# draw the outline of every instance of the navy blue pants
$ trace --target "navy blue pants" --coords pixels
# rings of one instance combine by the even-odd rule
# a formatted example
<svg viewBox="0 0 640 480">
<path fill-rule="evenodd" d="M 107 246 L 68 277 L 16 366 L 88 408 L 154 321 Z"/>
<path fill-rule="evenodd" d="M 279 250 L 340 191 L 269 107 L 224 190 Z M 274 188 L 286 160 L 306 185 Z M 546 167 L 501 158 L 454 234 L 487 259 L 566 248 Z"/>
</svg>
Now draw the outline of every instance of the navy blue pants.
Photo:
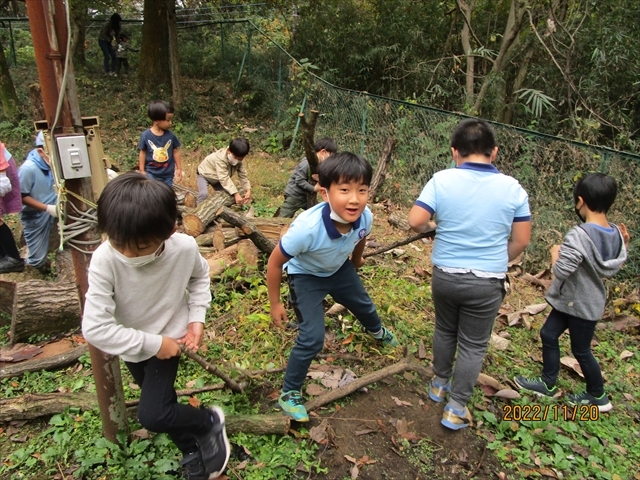
<svg viewBox="0 0 640 480">
<path fill-rule="evenodd" d="M 183 454 L 193 453 L 198 449 L 194 435 L 202 434 L 212 427 L 212 420 L 210 411 L 193 407 L 189 405 L 178 403 L 174 385 L 178 369 L 179 357 L 161 360 L 154 356 L 142 362 L 125 362 L 135 381 L 141 388 L 140 401 L 138 407 L 138 419 L 141 425 L 147 430 L 158 433 L 167 433 Z"/>
<path fill-rule="evenodd" d="M 373 332 L 379 331 L 382 327 L 376 308 L 364 287 L 351 261 L 347 260 L 335 273 L 328 277 L 320 277 L 308 274 L 293 274 L 288 276 L 290 291 L 290 300 L 299 322 L 299 332 L 290 355 L 284 380 L 283 392 L 287 392 L 292 390 L 301 391 L 307 372 L 312 361 L 324 346 L 325 330 L 323 303 L 324 299 L 329 293 L 336 302 L 348 308 L 366 329 Z"/>
<path fill-rule="evenodd" d="M 603 380 L 600 367 L 591 350 L 591 342 L 593 338 L 597 322 L 583 319 L 552 309 L 540 332 L 543 349 L 543 365 L 542 380 L 550 387 L 556 383 L 560 367 L 560 358 L 559 337 L 565 330 L 569 330 L 572 353 L 579 363 L 585 378 L 587 392 L 596 397 L 600 397 L 604 392 Z"/>
<path fill-rule="evenodd" d="M 105 40 L 99 40 L 99 45 L 102 51 L 104 58 L 104 65 L 105 73 L 114 72 L 116 71 L 117 61 L 116 52 L 112 44 Z M 109 62 L 111 59 L 111 69 Z"/>
</svg>

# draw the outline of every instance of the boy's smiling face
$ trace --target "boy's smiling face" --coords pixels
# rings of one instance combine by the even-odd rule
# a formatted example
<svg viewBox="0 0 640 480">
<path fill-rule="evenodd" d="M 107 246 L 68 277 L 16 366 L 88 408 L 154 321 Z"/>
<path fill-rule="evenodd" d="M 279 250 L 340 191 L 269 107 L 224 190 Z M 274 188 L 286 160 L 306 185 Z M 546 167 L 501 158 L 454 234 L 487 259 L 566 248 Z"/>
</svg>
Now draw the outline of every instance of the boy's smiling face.
<svg viewBox="0 0 640 480">
<path fill-rule="evenodd" d="M 360 181 L 342 181 L 331 184 L 330 189 L 321 188 L 320 191 L 323 200 L 329 203 L 333 211 L 344 220 L 353 223 L 360 217 L 367 203 L 369 194 L 369 186 L 364 184 Z"/>
</svg>

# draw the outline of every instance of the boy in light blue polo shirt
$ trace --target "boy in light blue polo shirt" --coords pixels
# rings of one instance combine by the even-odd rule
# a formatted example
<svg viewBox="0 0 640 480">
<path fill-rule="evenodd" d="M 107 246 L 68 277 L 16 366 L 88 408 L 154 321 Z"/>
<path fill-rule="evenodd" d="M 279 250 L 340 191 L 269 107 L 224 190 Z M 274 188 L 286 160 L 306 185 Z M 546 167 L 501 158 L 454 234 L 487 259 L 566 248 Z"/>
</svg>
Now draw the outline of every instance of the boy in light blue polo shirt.
<svg viewBox="0 0 640 480">
<path fill-rule="evenodd" d="M 433 273 L 432 278 L 432 293 L 436 316 L 433 348 L 435 377 L 429 382 L 429 395 L 432 400 L 442 403 L 449 392 L 449 401 L 444 410 L 442 424 L 454 431 L 471 425 L 471 415 L 466 405 L 473 392 L 489 342 L 494 321 L 505 294 L 504 285 L 509 261 L 514 259 L 528 246 L 531 230 L 528 196 L 517 180 L 501 173 L 492 165 L 498 150 L 493 129 L 483 120 L 469 119 L 460 123 L 452 133 L 451 150 L 457 167 L 435 173 L 424 188 L 409 214 L 409 224 L 417 233 L 437 229 L 432 252 Z M 453 365 L 457 349 L 458 353 L 454 372 Z M 430 220 L 437 214 L 436 223 Z"/>
<path fill-rule="evenodd" d="M 309 418 L 301 398 L 301 390 L 311 362 L 323 348 L 325 330 L 323 300 L 329 294 L 338 302 L 349 309 L 372 337 L 384 344 L 398 346 L 394 334 L 382 326 L 379 316 L 356 271 L 364 262 L 362 255 L 373 221 L 373 215 L 366 205 L 372 176 L 372 166 L 363 158 L 347 151 L 330 156 L 319 165 L 318 171 L 321 196 L 325 202 L 303 212 L 297 217 L 270 256 L 267 269 L 267 281 L 271 316 L 275 325 L 282 328 L 287 315 L 280 298 L 280 286 L 283 266 L 287 269 L 290 292 L 290 300 L 299 323 L 299 333 L 289 358 L 279 403 L 284 413 L 301 422 L 306 422 Z"/>
</svg>

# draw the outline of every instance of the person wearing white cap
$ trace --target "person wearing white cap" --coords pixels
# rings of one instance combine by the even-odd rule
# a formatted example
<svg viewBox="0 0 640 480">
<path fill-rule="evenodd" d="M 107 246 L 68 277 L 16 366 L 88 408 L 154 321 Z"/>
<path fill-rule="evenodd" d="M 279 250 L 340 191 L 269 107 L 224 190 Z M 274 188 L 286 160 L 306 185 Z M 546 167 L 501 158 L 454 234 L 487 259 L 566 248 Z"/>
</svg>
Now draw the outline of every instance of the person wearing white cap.
<svg viewBox="0 0 640 480">
<path fill-rule="evenodd" d="M 28 250 L 27 264 L 32 266 L 42 271 L 48 270 L 48 260 L 47 256 L 49 244 L 49 236 L 58 217 L 57 206 L 57 196 L 54 190 L 54 181 L 48 154 L 44 150 L 44 137 L 42 131 L 37 134 L 35 142 L 36 148 L 29 152 L 26 159 L 18 170 L 23 206 L 20 217 L 23 227 L 23 231 Z"/>
</svg>

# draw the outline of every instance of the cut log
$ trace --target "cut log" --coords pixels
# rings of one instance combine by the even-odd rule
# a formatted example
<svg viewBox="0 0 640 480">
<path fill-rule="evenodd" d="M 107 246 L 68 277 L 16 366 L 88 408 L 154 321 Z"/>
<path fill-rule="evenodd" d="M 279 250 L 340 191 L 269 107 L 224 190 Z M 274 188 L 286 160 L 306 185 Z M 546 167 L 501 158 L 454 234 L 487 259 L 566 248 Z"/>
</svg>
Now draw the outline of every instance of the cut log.
<svg viewBox="0 0 640 480">
<path fill-rule="evenodd" d="M 14 365 L 9 365 L 0 369 L 0 379 L 20 376 L 27 372 L 46 370 L 52 370 L 65 367 L 75 362 L 84 354 L 88 352 L 88 344 L 83 344 L 69 351 L 41 359 L 35 359 L 18 363 Z"/>
<path fill-rule="evenodd" d="M 69 393 L 29 394 L 19 397 L 0 400 L 0 423 L 19 420 L 30 420 L 41 417 L 62 413 L 69 407 L 87 411 L 98 409 L 97 397 L 94 393 L 80 392 Z M 283 415 L 226 415 L 225 419 L 227 435 L 243 432 L 258 435 L 286 435 L 290 427 L 290 418 Z M 192 395 L 201 391 L 209 391 L 213 389 L 219 389 L 222 385 L 188 391 L 177 391 L 178 396 Z M 138 400 L 127 401 L 127 407 L 135 406 L 139 403 Z"/>
<path fill-rule="evenodd" d="M 259 255 L 259 251 L 255 245 L 251 240 L 241 240 L 238 244 L 237 252 L 239 261 L 250 267 L 257 268 L 258 264 Z"/>
<path fill-rule="evenodd" d="M 436 234 L 435 229 L 433 231 L 411 235 L 405 238 L 392 243 L 381 247 L 373 251 L 369 252 L 363 254 L 362 257 L 365 258 L 375 255 L 380 254 L 393 249 L 413 242 L 420 239 L 427 238 L 434 238 Z"/>
<path fill-rule="evenodd" d="M 186 234 L 196 237 L 204 232 L 207 226 L 212 223 L 216 216 L 218 211 L 223 207 L 228 207 L 234 204 L 234 197 L 223 191 L 218 191 L 209 196 L 202 202 L 191 212 L 183 215 L 183 227 Z"/>
<path fill-rule="evenodd" d="M 210 278 L 212 278 L 219 275 L 226 270 L 229 266 L 234 265 L 237 261 L 238 245 L 236 244 L 222 250 L 222 251 L 212 254 L 204 255 L 205 259 L 206 259 L 210 269 L 209 274 Z"/>
<path fill-rule="evenodd" d="M 225 239 L 226 241 L 225 235 L 223 231 L 220 227 L 216 225 L 214 230 L 211 235 L 212 241 L 212 245 L 217 251 L 221 251 L 225 249 Z"/>
<path fill-rule="evenodd" d="M 217 215 L 233 225 L 241 229 L 243 233 L 249 237 L 258 248 L 261 251 L 270 254 L 275 247 L 275 243 L 269 239 L 253 224 L 251 220 L 238 214 L 229 208 L 227 207 L 222 207 L 217 211 Z"/>
<path fill-rule="evenodd" d="M 43 274 L 36 269 L 26 264 L 23 272 L 17 272 L 0 274 L 0 313 L 5 314 L 6 315 L 0 315 L 0 326 L 8 325 L 13 311 L 13 302 L 16 283 L 23 282 L 29 280 L 44 280 Z"/>
<path fill-rule="evenodd" d="M 397 140 L 393 138 L 386 138 L 385 143 L 373 177 L 369 191 L 369 197 L 370 201 L 375 202 L 376 197 L 386 177 L 386 175 L 391 158 L 393 150 L 397 142 Z"/>
<path fill-rule="evenodd" d="M 32 280 L 16 284 L 13 303 L 13 312 L 10 333 L 12 344 L 28 339 L 33 334 L 48 334 L 64 332 L 80 326 L 81 318 L 81 308 L 78 290 L 75 283 L 67 282 L 51 282 L 39 280 Z"/>
<path fill-rule="evenodd" d="M 405 212 L 401 211 L 394 211 L 389 215 L 388 220 L 389 224 L 402 230 L 407 232 L 411 230 L 410 226 L 407 219 L 409 215 Z"/>
</svg>

